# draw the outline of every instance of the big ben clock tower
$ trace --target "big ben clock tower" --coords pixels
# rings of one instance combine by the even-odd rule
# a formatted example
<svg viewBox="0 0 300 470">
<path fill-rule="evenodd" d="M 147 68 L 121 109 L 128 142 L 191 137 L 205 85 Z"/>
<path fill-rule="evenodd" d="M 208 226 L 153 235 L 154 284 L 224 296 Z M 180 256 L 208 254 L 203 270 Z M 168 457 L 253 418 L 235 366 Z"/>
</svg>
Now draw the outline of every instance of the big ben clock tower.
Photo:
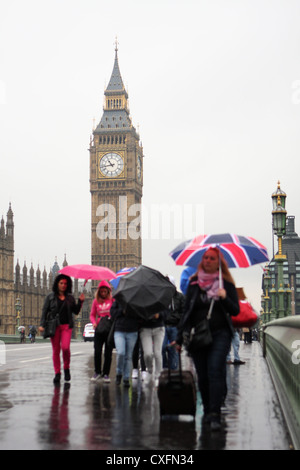
<svg viewBox="0 0 300 470">
<path fill-rule="evenodd" d="M 93 265 L 106 266 L 116 272 L 125 267 L 131 267 L 141 265 L 141 206 L 143 175 L 143 150 L 138 133 L 132 124 L 128 104 L 128 95 L 123 84 L 118 61 L 118 49 L 116 41 L 114 66 L 110 80 L 104 94 L 104 103 L 103 114 L 98 126 L 94 129 L 90 145 L 90 180 L 91 202 L 91 260 Z"/>
</svg>

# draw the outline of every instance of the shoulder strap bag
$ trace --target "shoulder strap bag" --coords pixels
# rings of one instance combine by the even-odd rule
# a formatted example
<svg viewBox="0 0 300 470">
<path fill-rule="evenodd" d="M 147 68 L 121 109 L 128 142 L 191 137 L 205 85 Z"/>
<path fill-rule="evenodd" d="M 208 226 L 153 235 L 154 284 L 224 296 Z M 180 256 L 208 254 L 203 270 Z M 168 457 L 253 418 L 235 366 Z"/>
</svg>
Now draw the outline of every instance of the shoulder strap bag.
<svg viewBox="0 0 300 470">
<path fill-rule="evenodd" d="M 100 335 L 106 336 L 108 335 L 111 329 L 112 323 L 111 317 L 107 315 L 103 317 L 102 317 L 98 323 L 96 328 L 95 331 L 98 334 L 102 334 Z"/>
<path fill-rule="evenodd" d="M 66 301 L 64 301 L 61 306 L 60 311 L 53 317 L 50 316 L 50 312 L 48 313 L 44 331 L 43 336 L 44 339 L 54 337 L 56 330 L 57 326 L 61 323 L 59 321 L 59 316 L 64 306 L 65 302 Z"/>
<path fill-rule="evenodd" d="M 211 316 L 214 304 L 214 298 L 211 301 L 209 310 L 207 316 L 202 320 L 194 327 L 192 327 L 189 335 L 186 339 L 186 348 L 189 353 L 194 353 L 204 348 L 207 348 L 212 342 L 212 336 L 209 325 L 209 320 Z"/>
</svg>

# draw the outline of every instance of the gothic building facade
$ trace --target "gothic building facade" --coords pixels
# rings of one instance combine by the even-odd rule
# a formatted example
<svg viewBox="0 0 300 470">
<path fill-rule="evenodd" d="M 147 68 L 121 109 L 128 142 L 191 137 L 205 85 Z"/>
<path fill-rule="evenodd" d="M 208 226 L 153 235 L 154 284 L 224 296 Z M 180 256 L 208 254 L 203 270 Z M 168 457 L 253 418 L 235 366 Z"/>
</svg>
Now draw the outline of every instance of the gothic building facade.
<svg viewBox="0 0 300 470">
<path fill-rule="evenodd" d="M 38 266 L 35 271 L 32 265 L 29 270 L 25 262 L 21 269 L 18 259 L 16 265 L 14 265 L 14 226 L 13 213 L 10 204 L 9 207 L 6 224 L 2 216 L 0 231 L 0 335 L 16 335 L 18 326 L 24 326 L 27 335 L 29 332 L 29 327 L 33 325 L 37 327 L 40 323 L 41 314 L 46 295 L 51 291 L 54 279 L 60 268 L 56 260 L 48 273 L 44 267 L 43 273 Z M 74 280 L 73 291 L 75 296 L 79 296 L 81 291 L 84 291 L 86 298 L 79 319 L 75 322 L 74 337 L 80 336 L 85 324 L 89 321 L 89 316 L 92 300 L 90 292 L 80 286 L 78 280 Z M 65 256 L 62 267 L 67 265 L 67 261 Z"/>
<path fill-rule="evenodd" d="M 14 333 L 14 328 L 16 324 L 13 320 L 15 299 L 14 282 L 14 228 L 13 213 L 10 204 L 7 214 L 6 225 L 3 216 L 1 220 L 0 233 L 0 332 L 10 334 Z"/>
<path fill-rule="evenodd" d="M 52 268 L 48 274 L 45 269 L 41 272 L 39 266 L 35 271 L 32 265 L 29 270 L 26 264 L 21 268 L 18 261 L 14 266 L 14 219 L 11 205 L 9 205 L 7 216 L 6 225 L 3 216 L 1 221 L 0 236 L 0 334 L 6 334 L 11 335 L 15 334 L 18 325 L 25 327 L 27 333 L 30 325 L 39 326 L 42 308 L 46 296 L 51 290 L 55 273 Z M 66 264 L 66 259 L 63 263 Z"/>
</svg>

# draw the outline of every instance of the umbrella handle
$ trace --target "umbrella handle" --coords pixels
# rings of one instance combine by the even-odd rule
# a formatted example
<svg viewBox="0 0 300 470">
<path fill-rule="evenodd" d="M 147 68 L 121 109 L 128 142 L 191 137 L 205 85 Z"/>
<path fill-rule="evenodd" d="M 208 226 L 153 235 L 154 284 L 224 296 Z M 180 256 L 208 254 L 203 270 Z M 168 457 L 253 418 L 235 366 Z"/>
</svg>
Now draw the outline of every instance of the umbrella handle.
<svg viewBox="0 0 300 470">
<path fill-rule="evenodd" d="M 219 254 L 219 286 L 222 290 L 223 288 L 223 282 L 222 271 L 221 262 L 221 258 L 220 254 Z M 221 252 L 219 247 L 219 251 L 219 253 L 222 253 Z"/>
</svg>

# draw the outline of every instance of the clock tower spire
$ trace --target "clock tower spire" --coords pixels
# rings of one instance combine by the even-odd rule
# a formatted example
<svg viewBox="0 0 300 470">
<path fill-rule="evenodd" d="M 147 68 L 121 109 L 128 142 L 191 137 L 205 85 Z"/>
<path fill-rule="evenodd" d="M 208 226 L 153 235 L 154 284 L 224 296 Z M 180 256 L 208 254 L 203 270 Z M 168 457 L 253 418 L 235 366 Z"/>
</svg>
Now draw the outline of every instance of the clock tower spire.
<svg viewBox="0 0 300 470">
<path fill-rule="evenodd" d="M 90 144 L 90 172 L 91 212 L 92 264 L 107 266 L 115 272 L 125 267 L 141 265 L 141 221 L 142 173 L 143 151 L 139 136 L 131 120 L 128 103 L 128 94 L 124 86 L 118 62 L 118 43 L 116 39 L 115 46 L 115 56 L 113 70 L 108 84 L 104 93 L 104 102 L 103 113 L 99 123 L 93 131 L 93 137 Z"/>
</svg>

